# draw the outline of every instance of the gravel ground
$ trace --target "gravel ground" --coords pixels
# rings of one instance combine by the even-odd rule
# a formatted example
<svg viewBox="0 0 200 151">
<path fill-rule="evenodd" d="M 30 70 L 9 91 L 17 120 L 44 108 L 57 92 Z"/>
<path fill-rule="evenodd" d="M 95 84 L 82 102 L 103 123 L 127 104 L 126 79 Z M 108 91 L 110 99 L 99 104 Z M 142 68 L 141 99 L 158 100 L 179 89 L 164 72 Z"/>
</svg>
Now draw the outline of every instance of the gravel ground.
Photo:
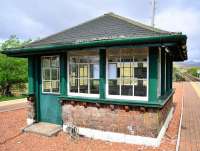
<svg viewBox="0 0 200 151">
<path fill-rule="evenodd" d="M 97 150 L 112 151 L 142 151 L 140 150 L 149 151 L 174 151 L 176 146 L 176 142 L 178 130 L 180 116 L 181 108 L 182 84 L 177 84 L 177 83 L 173 86 L 176 88 L 176 92 L 174 96 L 174 102 L 175 110 L 173 119 L 170 123 L 169 127 L 163 140 L 160 147 L 158 148 L 147 147 L 139 145 L 134 145 L 118 143 L 113 143 L 104 141 L 88 139 L 89 138 L 80 138 L 77 140 L 73 140 L 65 133 L 61 132 L 56 136 L 48 138 L 49 137 L 40 136 L 35 134 L 25 133 L 21 133 L 21 128 L 25 127 L 26 123 L 25 124 L 26 118 L 26 110 L 24 109 L 0 113 L 0 151 L 60 151 L 64 150 L 71 151 L 92 151 Z"/>
</svg>

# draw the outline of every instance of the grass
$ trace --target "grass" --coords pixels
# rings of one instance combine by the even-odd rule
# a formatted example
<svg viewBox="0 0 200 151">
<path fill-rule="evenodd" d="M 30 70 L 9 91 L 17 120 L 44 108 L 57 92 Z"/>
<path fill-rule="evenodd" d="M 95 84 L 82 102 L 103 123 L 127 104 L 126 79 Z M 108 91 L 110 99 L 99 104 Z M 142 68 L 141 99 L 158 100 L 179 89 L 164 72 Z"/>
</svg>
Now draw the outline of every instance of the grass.
<svg viewBox="0 0 200 151">
<path fill-rule="evenodd" d="M 23 95 L 20 95 L 22 96 L 0 96 L 0 102 L 5 101 L 13 100 L 18 99 L 25 98 L 27 96 Z"/>
</svg>

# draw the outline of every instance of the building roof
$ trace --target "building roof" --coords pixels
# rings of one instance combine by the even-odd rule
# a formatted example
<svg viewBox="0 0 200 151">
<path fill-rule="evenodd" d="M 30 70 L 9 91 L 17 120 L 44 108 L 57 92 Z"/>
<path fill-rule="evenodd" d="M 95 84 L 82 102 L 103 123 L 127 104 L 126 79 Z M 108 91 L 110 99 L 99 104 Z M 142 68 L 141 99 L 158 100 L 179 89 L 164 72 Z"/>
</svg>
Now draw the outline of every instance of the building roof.
<svg viewBox="0 0 200 151">
<path fill-rule="evenodd" d="M 166 31 L 143 24 L 121 16 L 117 15 L 113 13 L 108 13 L 96 18 L 78 25 L 55 34 L 49 36 L 40 40 L 33 42 L 21 48 L 10 49 L 3 52 L 2 53 L 12 56 L 26 57 L 31 55 L 38 54 L 55 53 L 62 52 L 68 50 L 89 48 L 102 47 L 123 46 L 128 45 L 134 46 L 138 45 L 149 46 L 162 46 L 167 47 L 171 50 L 174 57 L 173 60 L 176 61 L 182 61 L 187 59 L 186 35 L 182 35 L 182 33 L 178 33 Z"/>
<path fill-rule="evenodd" d="M 32 43 L 28 47 L 45 45 L 50 44 L 63 44 L 70 43 L 68 44 L 75 43 L 93 41 L 106 39 L 123 38 L 131 38 L 148 37 L 164 35 L 168 35 L 175 34 L 175 33 L 170 32 L 151 27 L 146 25 L 129 19 L 115 14 L 113 13 L 108 13 L 96 18 L 76 26 L 60 32 L 45 38 Z"/>
</svg>

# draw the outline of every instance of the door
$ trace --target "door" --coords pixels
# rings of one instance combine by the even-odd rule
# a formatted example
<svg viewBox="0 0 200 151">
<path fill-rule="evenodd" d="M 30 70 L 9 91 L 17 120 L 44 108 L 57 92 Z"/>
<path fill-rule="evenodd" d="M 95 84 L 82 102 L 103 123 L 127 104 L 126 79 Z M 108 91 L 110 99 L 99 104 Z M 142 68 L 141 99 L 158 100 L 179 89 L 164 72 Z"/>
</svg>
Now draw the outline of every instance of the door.
<svg viewBox="0 0 200 151">
<path fill-rule="evenodd" d="M 39 89 L 39 112 L 40 116 L 39 117 L 39 121 L 53 123 L 58 124 L 62 124 L 61 111 L 61 105 L 59 100 L 60 90 L 60 61 L 59 56 L 43 56 L 45 57 L 41 57 L 41 63 Z"/>
</svg>

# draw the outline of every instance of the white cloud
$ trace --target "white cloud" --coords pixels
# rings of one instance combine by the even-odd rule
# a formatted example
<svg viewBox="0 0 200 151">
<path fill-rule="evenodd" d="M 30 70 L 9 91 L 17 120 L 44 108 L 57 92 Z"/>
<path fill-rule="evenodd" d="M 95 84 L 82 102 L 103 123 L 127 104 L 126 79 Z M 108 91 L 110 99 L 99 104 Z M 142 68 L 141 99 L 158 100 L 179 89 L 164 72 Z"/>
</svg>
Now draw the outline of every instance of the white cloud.
<svg viewBox="0 0 200 151">
<path fill-rule="evenodd" d="M 156 17 L 156 26 L 159 28 L 171 31 L 178 32 L 182 32 L 182 33 L 187 35 L 188 39 L 187 46 L 188 44 L 188 52 L 189 60 L 198 59 L 200 56 L 200 51 L 197 49 L 200 49 L 200 45 L 199 41 L 200 37 L 200 27 L 199 29 L 200 23 L 200 10 L 198 10 L 190 8 L 184 8 L 186 9 L 180 8 L 174 8 L 176 7 L 172 8 L 165 9 L 159 13 L 158 14 Z"/>
</svg>

